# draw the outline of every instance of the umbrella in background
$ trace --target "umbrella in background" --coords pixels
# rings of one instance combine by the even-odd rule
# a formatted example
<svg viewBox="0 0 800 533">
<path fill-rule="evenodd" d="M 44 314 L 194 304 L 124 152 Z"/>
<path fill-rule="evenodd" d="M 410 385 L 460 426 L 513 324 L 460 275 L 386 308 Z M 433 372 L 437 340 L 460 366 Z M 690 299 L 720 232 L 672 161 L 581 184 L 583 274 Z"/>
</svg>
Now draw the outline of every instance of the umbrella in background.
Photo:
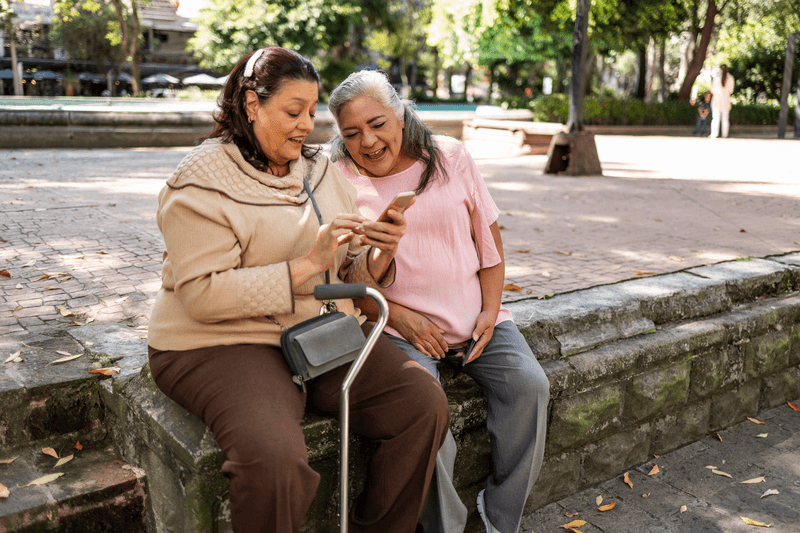
<svg viewBox="0 0 800 533">
<path fill-rule="evenodd" d="M 119 81 L 130 83 L 134 80 L 133 76 L 125 72 L 121 72 L 117 77 L 116 79 Z"/>
<path fill-rule="evenodd" d="M 219 78 L 217 78 L 217 82 L 221 85 L 225 85 L 227 82 L 229 75 L 226 75 Z"/>
<path fill-rule="evenodd" d="M 47 70 L 43 71 L 38 71 L 33 73 L 33 78 L 36 80 L 52 80 L 63 79 L 64 77 L 62 74 Z"/>
<path fill-rule="evenodd" d="M 221 85 L 218 80 L 218 79 L 202 72 L 201 74 L 194 75 L 183 79 L 182 82 L 185 85 L 212 85 L 217 86 Z"/>
<path fill-rule="evenodd" d="M 106 83 L 106 79 L 102 76 L 88 72 L 82 72 L 77 75 L 78 80 L 83 81 L 87 81 L 92 83 L 101 84 Z"/>
<path fill-rule="evenodd" d="M 176 84 L 180 82 L 179 79 L 167 74 L 163 73 L 158 73 L 153 75 L 146 78 L 142 79 L 142 84 Z"/>
</svg>

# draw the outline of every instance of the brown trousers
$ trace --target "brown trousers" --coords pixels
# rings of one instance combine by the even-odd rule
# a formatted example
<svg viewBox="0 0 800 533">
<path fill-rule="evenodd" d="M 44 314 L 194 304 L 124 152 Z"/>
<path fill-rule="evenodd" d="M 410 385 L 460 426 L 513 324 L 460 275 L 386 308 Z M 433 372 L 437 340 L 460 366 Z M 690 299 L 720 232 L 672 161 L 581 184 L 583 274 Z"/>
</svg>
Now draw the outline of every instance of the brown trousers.
<svg viewBox="0 0 800 533">
<path fill-rule="evenodd" d="M 150 348 L 150 368 L 156 384 L 166 395 L 197 416 L 210 427 L 226 458 L 221 471 L 230 479 L 231 522 L 236 533 L 297 533 L 314 497 L 321 476 L 310 467 L 301 426 L 307 401 L 321 412 L 338 415 L 339 390 L 349 364 L 310 381 L 307 396 L 293 383 L 279 347 L 265 345 L 218 346 L 184 351 L 160 351 Z M 349 521 L 352 532 L 414 533 L 438 454 L 450 424 L 446 398 L 439 384 L 426 370 L 412 361 L 388 339 L 382 335 L 350 390 L 350 429 L 354 432 L 374 440 L 379 444 L 369 463 L 365 488 L 352 507 Z"/>
</svg>

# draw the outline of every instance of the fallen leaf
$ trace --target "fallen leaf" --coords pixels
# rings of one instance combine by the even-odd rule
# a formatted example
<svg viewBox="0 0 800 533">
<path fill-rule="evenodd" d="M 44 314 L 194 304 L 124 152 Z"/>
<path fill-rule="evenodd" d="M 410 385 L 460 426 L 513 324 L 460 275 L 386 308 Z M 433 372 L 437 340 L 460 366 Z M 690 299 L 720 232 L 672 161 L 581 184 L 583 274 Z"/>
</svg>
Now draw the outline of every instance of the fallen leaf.
<svg viewBox="0 0 800 533">
<path fill-rule="evenodd" d="M 63 471 L 62 473 L 57 473 L 51 474 L 38 478 L 27 485 L 26 486 L 38 485 L 42 485 L 53 481 L 64 475 Z"/>
<path fill-rule="evenodd" d="M 723 439 L 722 438 L 718 433 L 714 432 L 707 432 L 707 435 L 713 436 L 717 438 L 721 443 Z"/>
<path fill-rule="evenodd" d="M 23 308 L 22 307 L 21 305 L 17 305 L 13 310 L 12 312 L 15 312 Z"/>
<path fill-rule="evenodd" d="M 656 218 L 658 219 L 654 219 L 654 221 L 659 222 L 664 222 L 662 221 L 664 220 L 660 219 Z"/>
<path fill-rule="evenodd" d="M 18 284 L 14 287 L 19 290 L 20 290 L 24 288 L 22 285 L 23 284 Z"/>
<path fill-rule="evenodd" d="M 516 285 L 512 284 L 506 284 L 503 288 L 503 290 L 516 291 L 520 291 L 523 289 L 522 288 Z"/>
<path fill-rule="evenodd" d="M 61 315 L 65 317 L 71 317 L 75 316 L 72 312 L 67 309 L 62 305 L 59 308 Z"/>
<path fill-rule="evenodd" d="M 633 488 L 633 484 L 629 477 L 629 473 L 627 470 L 624 474 L 623 479 L 624 483 L 626 483 L 631 488 Z"/>
<path fill-rule="evenodd" d="M 57 364 L 67 362 L 74 360 L 82 356 L 84 354 L 84 353 L 66 356 L 50 362 L 48 365 L 55 364 Z"/>
<path fill-rule="evenodd" d="M 74 450 L 75 449 L 79 451 L 83 449 L 83 447 L 78 440 L 74 446 Z"/>
<path fill-rule="evenodd" d="M 580 513 L 576 512 L 571 512 L 573 513 L 564 513 L 564 516 L 569 517 L 577 516 Z"/>
<path fill-rule="evenodd" d="M 602 495 L 598 495 L 596 498 L 596 505 L 599 506 L 600 506 L 603 500 L 603 499 Z"/>
<path fill-rule="evenodd" d="M 148 330 L 148 325 L 141 325 L 135 328 L 137 330 Z"/>
<path fill-rule="evenodd" d="M 548 272 L 550 271 L 542 271 L 541 275 L 548 278 L 552 275 Z"/>
<path fill-rule="evenodd" d="M 612 266 L 611 271 L 616 271 L 620 269 L 621 269 L 621 265 L 617 265 L 613 267 Z"/>
<path fill-rule="evenodd" d="M 37 260 L 33 259 L 29 261 L 24 265 L 23 264 L 22 268 L 26 268 L 32 266 L 37 262 L 35 261 Z"/>
<path fill-rule="evenodd" d="M 713 469 L 711 470 L 717 469 L 717 467 L 712 465 L 708 465 L 704 467 L 707 469 Z"/>
<path fill-rule="evenodd" d="M 10 493 L 9 489 L 2 484 L 0 482 L 0 498 L 5 499 L 9 497 Z"/>
<path fill-rule="evenodd" d="M 95 252 L 96 254 L 101 255 L 106 255 L 109 253 L 107 252 L 102 250 L 100 251 Z"/>
<path fill-rule="evenodd" d="M 745 233 L 747 232 L 743 229 L 740 229 L 740 233 Z"/>
<path fill-rule="evenodd" d="M 565 529 L 569 529 L 577 527 L 581 527 L 585 525 L 587 522 L 579 519 L 580 520 L 575 520 L 570 522 L 570 523 L 559 526 L 560 527 Z"/>
<path fill-rule="evenodd" d="M 684 260 L 684 259 L 678 256 L 677 256 L 672 255 L 668 256 L 668 259 L 678 262 L 683 262 Z"/>
<path fill-rule="evenodd" d="M 609 504 L 605 505 L 598 508 L 598 511 L 603 512 L 609 511 L 613 509 L 616 505 L 616 501 Z"/>
<path fill-rule="evenodd" d="M 110 367 L 95 369 L 89 371 L 90 374 L 100 374 L 108 376 L 111 376 L 115 374 L 120 372 L 120 366 Z"/>
<path fill-rule="evenodd" d="M 764 433 L 756 435 L 756 438 L 766 438 L 768 435 L 768 433 Z"/>
<path fill-rule="evenodd" d="M 67 324 L 79 326 L 84 326 L 85 324 L 86 323 L 82 323 L 74 320 L 72 321 L 71 321 Z"/>
<path fill-rule="evenodd" d="M 622 221 L 627 222 L 631 222 L 631 219 L 625 218 L 623 219 L 622 220 Z"/>
<path fill-rule="evenodd" d="M 800 407 L 795 404 L 791 402 L 787 402 L 788 406 L 795 411 L 800 411 Z"/>
<path fill-rule="evenodd" d="M 0 276 L 11 278 L 13 277 L 11 273 L 6 269 L 1 269 L 0 272 Z"/>
<path fill-rule="evenodd" d="M 772 524 L 764 524 L 766 523 L 756 521 L 749 518 L 744 517 L 740 517 L 744 522 L 745 524 L 750 525 L 761 527 L 769 528 Z"/>
<path fill-rule="evenodd" d="M 740 482 L 742 484 L 755 484 L 765 482 L 765 476 L 760 476 L 762 477 L 755 478 Z"/>
<path fill-rule="evenodd" d="M 69 455 L 58 460 L 56 464 L 55 464 L 53 468 L 56 468 L 72 460 L 74 456 L 75 455 Z"/>
<path fill-rule="evenodd" d="M 92 318 L 87 318 L 86 323 L 87 324 L 88 324 L 94 321 L 96 319 Z"/>
<path fill-rule="evenodd" d="M 41 276 L 33 281 L 36 282 L 46 279 L 50 278 L 51 276 L 50 274 L 46 274 L 42 276 Z"/>
<path fill-rule="evenodd" d="M 9 356 L 4 362 L 5 363 L 12 362 L 19 358 L 19 353 L 20 355 L 21 350 L 16 350 L 18 351 L 14 353 Z"/>
<path fill-rule="evenodd" d="M 532 250 L 528 249 L 517 249 L 516 252 L 521 253 L 528 253 Z"/>
<path fill-rule="evenodd" d="M 650 275 L 655 274 L 655 272 L 632 269 L 633 272 L 637 275 Z"/>
<path fill-rule="evenodd" d="M 9 464 L 19 457 L 19 455 L 18 455 L 14 457 L 13 458 L 4 460 L 0 460 L 0 464 Z"/>
<path fill-rule="evenodd" d="M 649 473 L 647 474 L 648 476 L 657 474 L 661 471 L 660 470 L 658 466 L 659 465 L 653 464 L 653 467 Z"/>
<path fill-rule="evenodd" d="M 765 423 L 754 418 L 748 417 L 747 418 L 747 419 L 754 423 L 759 424 L 765 424 Z"/>
<path fill-rule="evenodd" d="M 680 513 L 683 513 L 687 511 L 688 510 L 686 505 L 682 505 L 680 509 Z"/>
<path fill-rule="evenodd" d="M 703 253 L 703 251 L 699 250 L 690 250 L 692 249 L 688 250 L 692 253 Z"/>
<path fill-rule="evenodd" d="M 48 290 L 57 290 L 60 288 L 56 287 L 48 286 L 44 286 L 43 289 Z"/>
<path fill-rule="evenodd" d="M 504 230 L 505 228 L 505 226 L 501 225 L 499 226 L 498 227 L 499 230 Z"/>
<path fill-rule="evenodd" d="M 642 498 L 647 498 L 649 497 L 651 493 L 649 492 L 645 494 L 645 493 L 642 494 Z"/>
<path fill-rule="evenodd" d="M 764 498 L 764 497 L 772 495 L 776 495 L 780 494 L 778 490 L 774 489 L 769 489 L 763 494 L 762 494 L 760 498 Z"/>
<path fill-rule="evenodd" d="M 49 447 L 45 447 L 40 451 L 45 454 L 53 457 L 58 459 L 59 458 L 58 454 L 53 448 Z"/>
<path fill-rule="evenodd" d="M 715 469 L 711 471 L 717 475 L 729 478 L 733 479 L 732 478 L 732 476 L 722 471 Z"/>
</svg>

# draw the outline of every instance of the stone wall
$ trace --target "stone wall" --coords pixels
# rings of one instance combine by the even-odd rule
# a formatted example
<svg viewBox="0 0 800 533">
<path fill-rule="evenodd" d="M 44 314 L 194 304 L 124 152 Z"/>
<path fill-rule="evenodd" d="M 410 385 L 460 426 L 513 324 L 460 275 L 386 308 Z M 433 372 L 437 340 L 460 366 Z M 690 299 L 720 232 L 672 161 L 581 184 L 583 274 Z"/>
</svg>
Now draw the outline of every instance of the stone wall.
<svg viewBox="0 0 800 533">
<path fill-rule="evenodd" d="M 536 351 L 552 385 L 544 466 L 527 504 L 527 511 L 619 474 L 652 458 L 800 395 L 800 294 L 795 290 L 800 282 L 800 254 L 726 263 L 555 296 L 546 300 L 521 300 L 508 305 L 518 326 Z M 230 531 L 225 479 L 219 473 L 222 455 L 205 426 L 162 395 L 144 372 L 129 381 L 103 382 L 102 395 L 106 409 L 106 423 L 126 460 L 146 470 L 149 495 L 149 531 Z M 485 403 L 476 385 L 464 374 L 455 379 L 446 374 L 442 380 L 449 397 L 453 431 L 460 446 L 454 482 L 473 514 L 475 495 L 490 472 L 489 442 L 485 427 Z M 338 426 L 332 419 L 310 414 L 304 428 L 312 465 L 324 477 L 303 531 L 336 530 L 338 503 L 337 470 Z M 358 492 L 370 444 L 351 438 L 352 493 Z M 185 500 L 186 507 L 173 504 Z"/>
</svg>

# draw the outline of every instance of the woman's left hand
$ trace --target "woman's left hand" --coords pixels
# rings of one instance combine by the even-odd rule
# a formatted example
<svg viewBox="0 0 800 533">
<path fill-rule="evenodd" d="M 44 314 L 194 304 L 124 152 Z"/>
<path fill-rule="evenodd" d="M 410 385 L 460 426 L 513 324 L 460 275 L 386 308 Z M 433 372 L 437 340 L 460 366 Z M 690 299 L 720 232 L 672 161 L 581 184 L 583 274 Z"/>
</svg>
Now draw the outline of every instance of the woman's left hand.
<svg viewBox="0 0 800 533">
<path fill-rule="evenodd" d="M 477 340 L 465 363 L 465 365 L 477 359 L 482 353 L 484 349 L 493 336 L 493 332 L 497 315 L 483 310 L 479 315 L 476 322 L 476 326 L 471 337 Z"/>
</svg>

